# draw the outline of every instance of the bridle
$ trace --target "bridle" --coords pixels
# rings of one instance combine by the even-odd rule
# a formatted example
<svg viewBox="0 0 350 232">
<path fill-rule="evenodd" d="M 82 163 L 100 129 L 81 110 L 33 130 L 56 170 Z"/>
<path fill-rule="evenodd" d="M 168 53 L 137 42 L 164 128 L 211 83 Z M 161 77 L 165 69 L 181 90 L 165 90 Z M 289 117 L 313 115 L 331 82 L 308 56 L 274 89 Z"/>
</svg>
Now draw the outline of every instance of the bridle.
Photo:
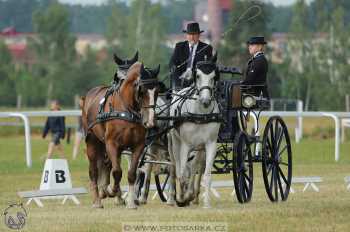
<svg viewBox="0 0 350 232">
<path fill-rule="evenodd" d="M 155 109 L 156 105 L 156 102 L 154 98 L 154 102 L 152 105 L 144 106 L 142 103 L 143 92 L 147 91 L 148 89 L 152 89 L 157 87 L 159 82 L 157 78 L 144 79 L 143 80 L 142 75 L 137 83 L 137 87 L 136 85 L 137 92 L 135 100 L 139 109 Z M 148 70 L 147 72 L 150 74 L 150 73 Z"/>
<path fill-rule="evenodd" d="M 210 92 L 211 100 L 213 99 L 214 95 L 213 93 L 215 88 L 216 82 L 217 82 L 219 78 L 219 74 L 217 69 L 216 64 L 206 61 L 201 61 L 196 64 L 196 68 L 193 74 L 194 76 L 195 89 L 198 96 L 200 93 L 200 92 L 207 89 Z M 202 71 L 201 68 L 201 66 L 210 66 L 211 70 L 214 70 L 215 72 L 214 83 L 213 87 L 212 87 L 208 85 L 203 86 L 198 89 L 197 84 L 197 69 L 201 70 L 203 73 L 207 74 L 207 73 Z"/>
</svg>

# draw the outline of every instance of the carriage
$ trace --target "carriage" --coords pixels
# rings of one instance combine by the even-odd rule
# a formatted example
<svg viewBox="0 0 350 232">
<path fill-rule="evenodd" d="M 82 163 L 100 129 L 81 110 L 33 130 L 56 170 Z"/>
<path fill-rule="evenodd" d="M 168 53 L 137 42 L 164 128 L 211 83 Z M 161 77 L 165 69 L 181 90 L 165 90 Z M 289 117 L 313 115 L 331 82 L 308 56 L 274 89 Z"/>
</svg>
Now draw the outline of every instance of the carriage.
<svg viewBox="0 0 350 232">
<path fill-rule="evenodd" d="M 212 170 L 212 174 L 228 174 L 232 172 L 235 191 L 237 199 L 240 203 L 246 203 L 250 201 L 252 197 L 253 187 L 253 163 L 260 162 L 262 166 L 262 171 L 264 183 L 267 195 L 272 202 L 283 201 L 287 200 L 290 190 L 292 175 L 292 154 L 289 134 L 286 125 L 281 117 L 277 116 L 269 117 L 261 137 L 259 133 L 260 113 L 269 108 L 269 95 L 266 86 L 250 86 L 241 84 L 240 82 L 231 78 L 232 79 L 220 79 L 217 85 L 216 99 L 220 106 L 221 125 L 217 142 L 218 146 Z M 136 183 L 136 193 L 139 197 L 142 194 L 148 195 L 149 187 L 149 183 L 145 185 L 146 175 L 143 169 L 145 165 L 149 164 L 158 166 L 154 172 L 155 184 L 160 199 L 164 202 L 168 199 L 166 190 L 169 185 L 169 171 L 170 159 L 158 160 L 147 159 L 147 146 L 141 158 L 139 165 Z M 222 75 L 228 74 L 233 76 L 240 73 L 234 68 L 222 67 L 219 70 Z M 156 135 L 161 136 L 168 132 L 168 128 L 162 128 L 164 129 Z M 174 120 L 174 117 L 157 117 L 161 120 Z M 152 144 L 156 136 L 152 136 L 147 145 Z M 255 126 L 251 126 L 253 120 Z"/>
</svg>

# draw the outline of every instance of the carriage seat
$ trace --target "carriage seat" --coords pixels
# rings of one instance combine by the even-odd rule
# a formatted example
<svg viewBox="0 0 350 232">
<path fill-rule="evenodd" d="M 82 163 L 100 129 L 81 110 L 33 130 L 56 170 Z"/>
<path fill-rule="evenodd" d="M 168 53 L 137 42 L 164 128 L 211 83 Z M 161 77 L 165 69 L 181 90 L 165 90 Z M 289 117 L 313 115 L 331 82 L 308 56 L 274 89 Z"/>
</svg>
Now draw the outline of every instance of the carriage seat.
<svg viewBox="0 0 350 232">
<path fill-rule="evenodd" d="M 270 105 L 270 100 L 268 92 L 266 85 L 242 85 L 240 80 L 220 80 L 218 86 L 218 102 L 222 105 L 224 109 L 245 109 L 249 108 L 249 109 L 253 110 L 257 109 L 258 110 L 268 109 Z M 248 103 L 252 104 L 248 108 Z"/>
</svg>

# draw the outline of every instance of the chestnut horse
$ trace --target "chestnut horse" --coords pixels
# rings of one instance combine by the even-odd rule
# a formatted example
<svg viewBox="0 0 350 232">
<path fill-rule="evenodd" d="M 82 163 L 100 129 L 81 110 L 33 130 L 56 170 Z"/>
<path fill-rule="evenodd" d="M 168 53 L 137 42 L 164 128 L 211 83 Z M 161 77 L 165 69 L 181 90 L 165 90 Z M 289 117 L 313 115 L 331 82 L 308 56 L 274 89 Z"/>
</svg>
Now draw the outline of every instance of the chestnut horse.
<svg viewBox="0 0 350 232">
<path fill-rule="evenodd" d="M 126 200 L 127 208 L 136 208 L 135 202 L 136 198 L 134 191 L 134 184 L 136 177 L 136 171 L 139 159 L 145 145 L 145 140 L 146 128 L 150 128 L 154 126 L 154 108 L 158 93 L 158 83 L 157 76 L 159 72 L 159 67 L 155 70 L 145 68 L 140 62 L 136 62 L 130 68 L 125 79 L 118 90 L 114 91 L 112 95 L 104 99 L 107 89 L 106 87 L 95 87 L 88 92 L 85 98 L 82 113 L 84 130 L 87 132 L 86 140 L 87 148 L 87 156 L 89 160 L 89 171 L 93 200 L 93 208 L 103 208 L 101 201 L 106 195 L 112 197 L 117 196 L 116 203 L 123 203 L 121 196 L 120 181 L 122 176 L 121 161 L 121 152 L 129 148 L 132 152 L 132 159 L 131 166 L 128 172 L 128 183 L 129 185 L 128 196 Z M 109 184 L 109 168 L 105 168 L 105 153 L 107 153 L 107 160 L 111 165 L 111 172 L 114 179 L 114 187 L 99 190 L 98 182 L 101 178 L 98 174 L 102 174 L 106 180 L 101 181 Z M 98 112 L 100 101 L 105 101 L 103 116 Z"/>
</svg>

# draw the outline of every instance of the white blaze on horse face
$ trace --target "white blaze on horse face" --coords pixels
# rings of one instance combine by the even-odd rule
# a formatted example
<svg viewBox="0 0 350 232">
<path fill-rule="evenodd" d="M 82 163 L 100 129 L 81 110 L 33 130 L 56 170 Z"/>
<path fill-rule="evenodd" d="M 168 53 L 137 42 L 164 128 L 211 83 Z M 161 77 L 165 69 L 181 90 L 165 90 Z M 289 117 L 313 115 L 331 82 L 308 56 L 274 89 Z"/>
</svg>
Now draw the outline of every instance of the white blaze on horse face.
<svg viewBox="0 0 350 232">
<path fill-rule="evenodd" d="M 200 92 L 199 93 L 199 101 L 207 107 L 210 103 L 211 99 L 211 91 L 213 91 L 215 74 L 215 71 L 211 72 L 210 74 L 206 74 L 202 72 L 203 71 L 197 69 L 197 87 Z M 203 89 L 202 90 L 203 87 L 208 87 Z"/>
<path fill-rule="evenodd" d="M 155 112 L 154 107 L 149 107 L 148 110 L 148 119 L 146 125 L 146 127 L 150 128 L 154 127 L 154 120 Z M 149 106 L 155 106 L 155 96 L 156 88 L 152 88 L 154 89 L 148 89 L 147 91 L 149 98 Z"/>
<path fill-rule="evenodd" d="M 126 76 L 127 72 L 126 71 L 118 70 L 117 73 L 118 78 L 122 80 L 126 79 L 127 75 Z"/>
</svg>

